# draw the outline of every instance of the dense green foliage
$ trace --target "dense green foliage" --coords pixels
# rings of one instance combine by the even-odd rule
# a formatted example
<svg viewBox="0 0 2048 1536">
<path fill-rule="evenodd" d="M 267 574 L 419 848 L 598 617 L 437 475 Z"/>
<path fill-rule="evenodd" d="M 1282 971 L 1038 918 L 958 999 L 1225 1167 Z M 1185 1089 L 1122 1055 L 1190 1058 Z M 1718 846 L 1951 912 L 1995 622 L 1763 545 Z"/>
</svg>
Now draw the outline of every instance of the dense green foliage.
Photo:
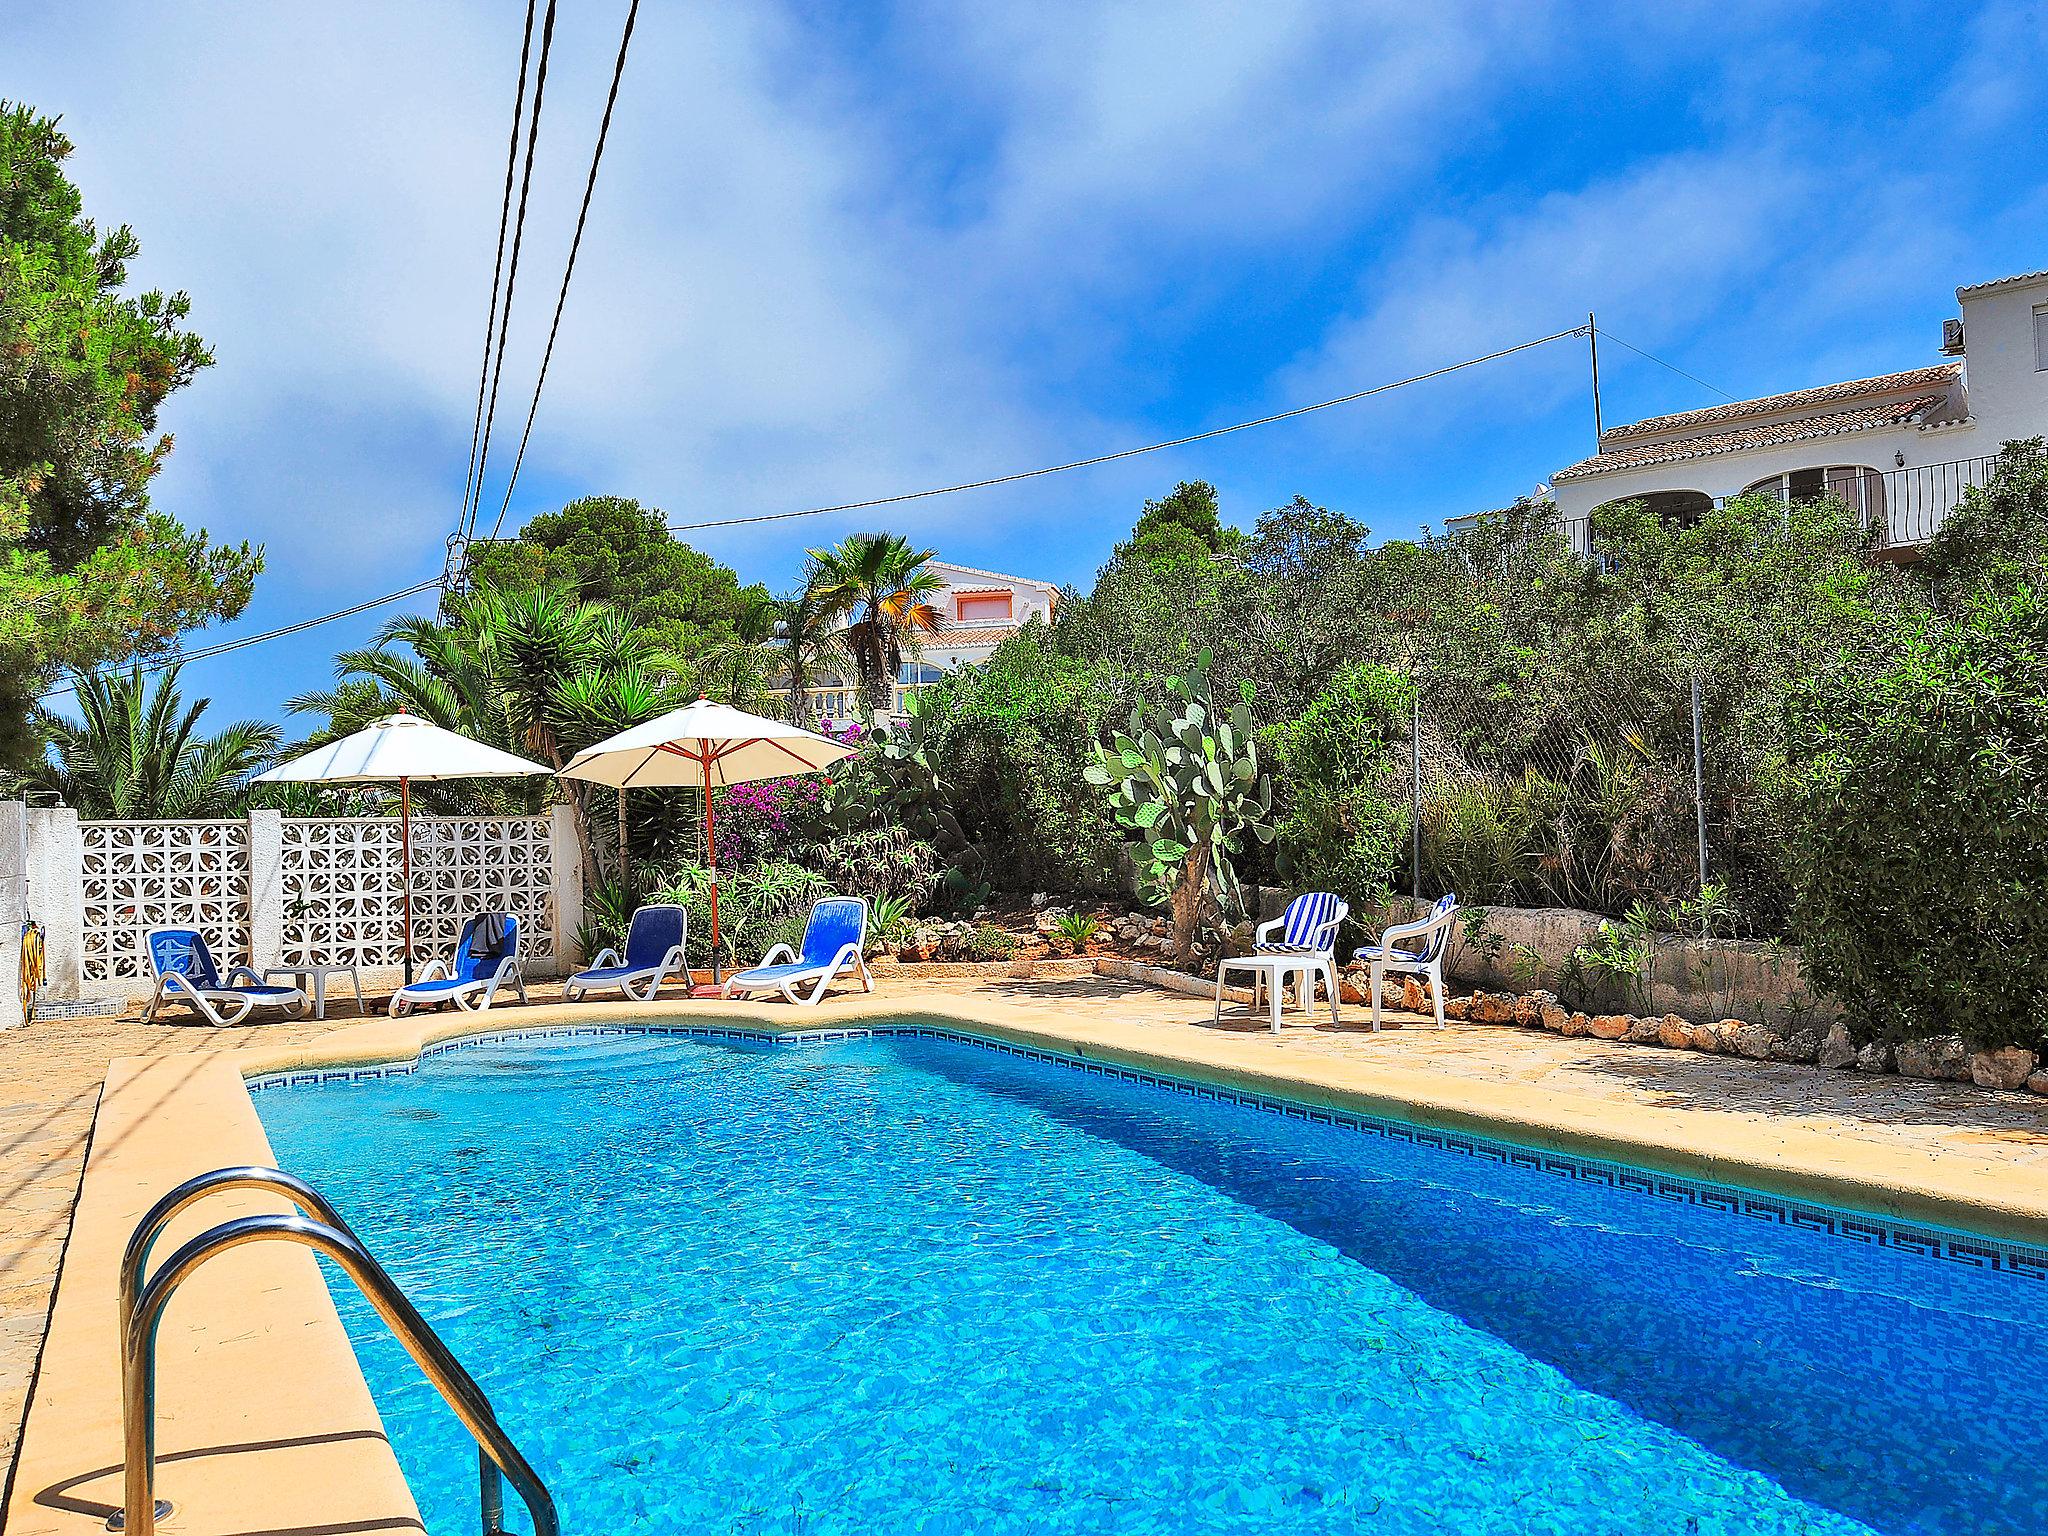
<svg viewBox="0 0 2048 1536">
<path fill-rule="evenodd" d="M 459 602 L 447 620 L 407 615 L 390 621 L 370 647 L 337 657 L 338 686 L 290 700 L 292 711 L 328 717 L 309 745 L 344 736 L 400 708 L 474 739 L 559 769 L 581 748 L 684 703 L 668 663 L 615 608 L 580 599 L 564 588 L 484 588 Z M 535 810 L 558 793 L 572 804 L 588 883 L 600 878 L 596 833 L 616 830 L 616 798 L 593 785 L 536 777 L 454 781 L 418 786 L 423 807 L 444 811 Z"/>
<path fill-rule="evenodd" d="M 918 709 L 925 762 L 936 764 L 953 820 L 978 869 L 1007 888 L 1051 891 L 1102 890 L 1116 883 L 1112 862 L 1118 837 L 1102 799 L 1083 782 L 1082 771 L 1115 706 L 1116 692 L 1103 679 L 1101 668 L 1051 651 L 1043 626 L 1032 626 L 1005 644 L 982 667 L 962 670 L 923 690 Z"/>
<path fill-rule="evenodd" d="M 1067 655 L 1104 664 L 1128 696 L 1158 700 L 1166 676 L 1209 651 L 1218 689 L 1252 688 L 1259 723 L 1271 729 L 1302 720 L 1349 664 L 1378 665 L 1412 682 L 1422 705 L 1424 895 L 1453 888 L 1469 900 L 1581 906 L 1618 914 L 1639 899 L 1665 906 L 1694 892 L 1698 881 L 1692 767 L 1691 680 L 1701 680 L 1711 861 L 1754 929 L 1776 931 L 1789 901 L 1782 704 L 1800 679 L 1880 661 L 1924 600 L 1912 579 L 1870 561 L 1861 524 L 1839 501 L 1796 505 L 1750 496 L 1717 508 L 1689 527 L 1669 527 L 1632 505 L 1604 509 L 1592 532 L 1592 558 L 1559 528 L 1549 503 L 1521 501 L 1455 534 L 1373 545 L 1363 524 L 1300 499 L 1266 514 L 1229 551 L 1148 563 L 1121 545 L 1090 593 L 1062 605 L 1052 644 Z M 1283 807 L 1331 787 L 1282 773 L 1275 788 Z M 1390 857 L 1384 874 L 1406 884 L 1406 859 Z M 1281 878 L 1253 857 L 1247 875 Z"/>
<path fill-rule="evenodd" d="M 2008 596 L 1980 595 L 1957 618 L 1927 618 L 1912 627 L 1896 664 L 1869 674 L 1840 674 L 1801 687 L 1790 711 L 1801 809 L 1793 845 L 1801 880 L 1794 924 L 1814 980 L 1843 1002 L 1853 1023 L 1868 1036 L 1894 1039 L 1959 1030 L 1980 1045 L 2048 1045 L 2048 604 L 2024 585 Z"/>
<path fill-rule="evenodd" d="M 800 948 L 808 915 L 815 901 L 834 892 L 830 881 L 816 871 L 794 862 L 774 861 L 743 869 L 720 868 L 718 895 L 719 939 L 716 960 L 726 970 L 754 963 L 776 943 Z M 687 957 L 692 967 L 709 967 L 713 961 L 709 875 L 703 867 L 686 863 L 674 869 L 652 899 L 682 905 L 688 910 Z"/>
<path fill-rule="evenodd" d="M 479 544 L 471 551 L 470 570 L 478 586 L 517 589 L 553 587 L 616 610 L 638 632 L 645 648 L 687 662 L 732 641 L 749 608 L 768 596 L 760 586 L 742 588 L 734 571 L 675 537 L 661 512 L 624 496 L 598 495 L 572 500 L 558 512 L 533 517 L 514 540 Z"/>
<path fill-rule="evenodd" d="M 103 234 L 83 215 L 81 195 L 62 170 L 73 148 L 52 117 L 0 100 L 0 759 L 25 765 L 34 755 L 27 724 L 33 701 L 65 665 L 86 666 L 164 650 L 183 630 L 241 613 L 263 562 L 248 545 L 215 546 L 151 505 L 148 486 L 173 445 L 157 428 L 160 405 L 213 360 L 203 341 L 184 327 L 190 306 L 185 294 L 122 293 L 140 244 L 127 225 Z"/>
<path fill-rule="evenodd" d="M 214 735 L 201 734 L 200 721 L 210 701 L 202 698 L 186 704 L 177 686 L 179 667 L 168 667 L 147 681 L 139 666 L 123 674 L 73 674 L 80 719 L 50 710 L 39 710 L 37 723 L 48 744 L 45 760 L 25 777 L 27 787 L 49 791 L 84 817 L 131 819 L 202 818 L 229 814 L 240 806 L 247 777 L 267 764 L 280 746 L 281 733 L 275 725 L 253 720 L 237 721 Z"/>
<path fill-rule="evenodd" d="M 1954 612 L 1986 593 L 2010 593 L 2021 585 L 2048 591 L 2048 442 L 2037 438 L 2005 445 L 1986 486 L 1966 488 L 1961 501 L 1930 542 L 1921 569 L 1938 605 Z"/>
<path fill-rule="evenodd" d="M 1360 663 L 1344 667 L 1331 678 L 1329 687 L 1298 716 L 1267 729 L 1262 738 L 1270 750 L 1280 809 L 1276 829 L 1281 872 L 1295 885 L 1333 891 L 1362 915 L 1385 906 L 1399 847 L 1411 820 L 1395 749 L 1409 737 L 1413 688 L 1406 678 L 1380 665 Z"/>
</svg>

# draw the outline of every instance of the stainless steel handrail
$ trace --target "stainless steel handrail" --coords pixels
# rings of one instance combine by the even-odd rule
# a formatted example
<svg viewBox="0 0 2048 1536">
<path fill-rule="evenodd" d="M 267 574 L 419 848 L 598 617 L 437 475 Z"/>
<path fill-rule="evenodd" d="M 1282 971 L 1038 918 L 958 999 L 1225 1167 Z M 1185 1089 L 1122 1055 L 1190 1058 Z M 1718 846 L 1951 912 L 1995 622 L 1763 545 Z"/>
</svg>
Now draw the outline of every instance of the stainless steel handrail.
<svg viewBox="0 0 2048 1536">
<path fill-rule="evenodd" d="M 122 1268 L 122 1372 L 124 1453 L 124 1506 L 119 1527 L 131 1536 L 153 1536 L 160 1507 L 154 1496 L 156 1391 L 154 1350 L 158 1325 L 173 1293 L 196 1269 L 218 1254 L 254 1241 L 294 1241 L 330 1258 L 350 1277 L 476 1441 L 479 1451 L 480 1507 L 485 1536 L 500 1536 L 504 1532 L 502 1478 L 509 1478 L 528 1507 L 536 1536 L 559 1536 L 559 1518 L 545 1486 L 500 1424 L 481 1389 L 389 1275 L 322 1197 L 301 1181 L 275 1170 L 246 1167 L 219 1170 L 179 1186 L 154 1206 L 131 1239 Z M 140 1286 L 141 1273 L 157 1234 L 177 1212 L 218 1189 L 269 1187 L 322 1216 L 255 1215 L 220 1223 L 181 1245 L 148 1282 Z"/>
</svg>

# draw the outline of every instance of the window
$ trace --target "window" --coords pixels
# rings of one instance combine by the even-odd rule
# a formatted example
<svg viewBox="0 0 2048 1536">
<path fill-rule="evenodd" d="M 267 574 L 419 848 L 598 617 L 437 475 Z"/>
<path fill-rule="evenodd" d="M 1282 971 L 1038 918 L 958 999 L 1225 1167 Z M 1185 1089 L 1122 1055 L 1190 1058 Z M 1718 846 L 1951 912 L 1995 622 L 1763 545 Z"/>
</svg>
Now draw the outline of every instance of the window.
<svg viewBox="0 0 2048 1536">
<path fill-rule="evenodd" d="M 1002 592 L 964 593 L 956 595 L 956 619 L 962 623 L 993 622 L 1007 621 L 1012 615 L 1013 594 L 1007 591 Z"/>
<path fill-rule="evenodd" d="M 2048 371 L 2048 304 L 2034 306 L 2032 313 L 2036 371 Z"/>
</svg>

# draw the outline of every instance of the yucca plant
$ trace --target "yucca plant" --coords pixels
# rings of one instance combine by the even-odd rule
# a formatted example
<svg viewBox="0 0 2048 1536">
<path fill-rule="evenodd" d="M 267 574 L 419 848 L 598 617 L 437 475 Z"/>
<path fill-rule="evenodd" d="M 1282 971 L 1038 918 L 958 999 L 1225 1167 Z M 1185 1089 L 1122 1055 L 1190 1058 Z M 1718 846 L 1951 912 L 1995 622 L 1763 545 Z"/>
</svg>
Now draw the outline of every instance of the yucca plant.
<svg viewBox="0 0 2048 1536">
<path fill-rule="evenodd" d="M 1082 952 L 1101 930 L 1103 925 L 1100 919 L 1092 914 L 1071 911 L 1061 914 L 1054 922 L 1054 934 L 1063 944 L 1076 953 Z"/>
</svg>

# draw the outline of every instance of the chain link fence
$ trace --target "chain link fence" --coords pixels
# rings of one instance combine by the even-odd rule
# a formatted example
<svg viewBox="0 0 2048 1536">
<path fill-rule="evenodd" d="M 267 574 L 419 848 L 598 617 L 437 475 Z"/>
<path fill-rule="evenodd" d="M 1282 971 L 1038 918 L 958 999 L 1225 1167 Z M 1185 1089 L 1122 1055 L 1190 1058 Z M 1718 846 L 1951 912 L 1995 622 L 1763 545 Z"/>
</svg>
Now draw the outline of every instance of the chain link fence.
<svg viewBox="0 0 2048 1536">
<path fill-rule="evenodd" d="M 1782 883 L 1755 846 L 1759 806 L 1742 804 L 1745 773 L 1728 771 L 1745 756 L 1736 742 L 1714 740 L 1708 709 L 1709 679 L 1696 673 L 1631 698 L 1619 692 L 1582 692 L 1567 714 L 1513 695 L 1445 684 L 1439 675 L 1410 671 L 1414 692 L 1391 795 L 1409 810 L 1403 870 L 1406 893 L 1428 899 L 1453 890 L 1467 903 L 1509 906 L 1563 906 L 1619 916 L 1640 905 L 1656 912 L 1715 903 L 1733 919 L 1730 887 L 1743 887 L 1745 929 L 1770 929 L 1782 918 Z"/>
</svg>

